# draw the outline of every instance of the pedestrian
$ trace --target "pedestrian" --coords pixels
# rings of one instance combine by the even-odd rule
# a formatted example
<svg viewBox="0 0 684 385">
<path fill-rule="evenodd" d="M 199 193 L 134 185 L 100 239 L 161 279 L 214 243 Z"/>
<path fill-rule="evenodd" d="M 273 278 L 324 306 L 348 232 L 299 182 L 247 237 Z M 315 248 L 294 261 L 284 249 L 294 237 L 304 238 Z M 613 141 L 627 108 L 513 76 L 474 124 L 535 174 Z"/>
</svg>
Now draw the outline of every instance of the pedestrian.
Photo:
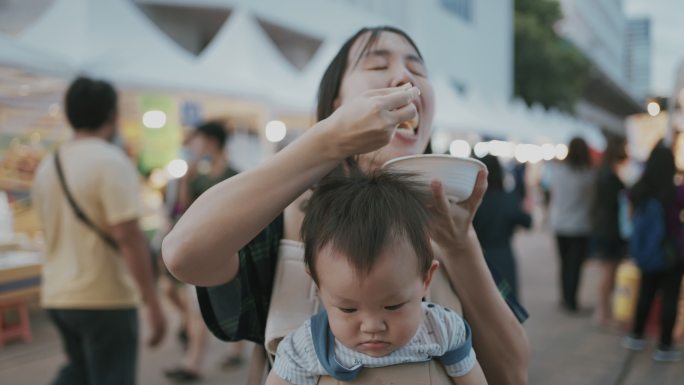
<svg viewBox="0 0 684 385">
<path fill-rule="evenodd" d="M 593 242 L 595 246 L 595 255 L 600 262 L 601 276 L 597 296 L 597 306 L 594 317 L 597 324 L 601 326 L 609 326 L 613 323 L 611 299 L 615 284 L 615 277 L 618 266 L 626 255 L 626 241 L 622 237 L 620 230 L 620 195 L 625 193 L 625 186 L 617 174 L 627 158 L 624 139 L 615 138 L 608 141 L 596 178 L 593 206 L 591 210 Z"/>
<path fill-rule="evenodd" d="M 239 173 L 230 166 L 225 149 L 229 137 L 225 126 L 219 122 L 207 122 L 198 126 L 189 136 L 185 144 L 188 166 L 188 172 L 178 181 L 178 198 L 175 207 L 182 214 L 200 195 L 216 184 Z M 201 379 L 208 339 L 208 330 L 203 321 L 194 286 L 182 283 L 176 286 L 184 300 L 181 309 L 184 322 L 182 326 L 186 341 L 184 352 L 179 363 L 163 372 L 166 377 L 178 382 L 193 382 Z M 221 366 L 227 369 L 241 364 L 242 342 L 237 342 L 231 345 L 230 351 Z"/>
<path fill-rule="evenodd" d="M 577 298 L 577 294 L 581 279 L 583 265 L 587 258 L 589 251 L 589 238 L 591 231 L 590 209 L 592 205 L 595 174 L 591 163 L 588 146 L 582 138 L 576 137 L 571 140 L 568 147 L 568 154 L 566 158 L 552 167 L 550 197 L 551 201 L 550 212 L 551 223 L 556 237 L 558 251 L 560 258 L 560 273 L 561 305 L 564 310 L 573 313 L 578 313 L 580 309 Z"/>
<path fill-rule="evenodd" d="M 516 298 L 520 298 L 516 259 L 514 255 L 511 241 L 516 227 L 531 228 L 532 218 L 522 207 L 523 196 L 515 191 L 511 192 L 504 190 L 504 173 L 498 158 L 492 155 L 488 155 L 480 159 L 488 168 L 488 188 L 473 221 L 473 225 L 483 250 L 484 255 L 487 261 L 510 285 Z"/>
<path fill-rule="evenodd" d="M 638 300 L 631 333 L 622 340 L 623 346 L 632 350 L 643 350 L 646 346 L 644 335 L 647 320 L 655 297 L 659 291 L 662 295 L 662 308 L 660 318 L 660 336 L 659 343 L 653 357 L 654 361 L 673 362 L 681 360 L 683 354 L 675 349 L 672 336 L 676 318 L 684 268 L 682 264 L 682 225 L 680 217 L 684 204 L 684 190 L 673 183 L 676 170 L 674 157 L 671 150 L 659 143 L 652 151 L 646 163 L 642 176 L 630 192 L 633 209 L 633 219 L 634 227 L 629 246 L 630 252 L 641 272 Z"/>
<path fill-rule="evenodd" d="M 164 338 L 165 320 L 160 307 L 147 242 L 139 226 L 141 214 L 139 176 L 129 159 L 112 143 L 117 133 L 118 108 L 116 91 L 108 82 L 81 77 L 71 82 L 64 100 L 65 114 L 74 132 L 74 138 L 58 148 L 53 155 L 45 157 L 38 168 L 32 188 L 32 198 L 42 223 L 45 240 L 45 258 L 42 270 L 41 301 L 60 334 L 67 362 L 54 379 L 53 384 L 131 385 L 135 383 L 139 332 L 137 306 L 141 299 L 146 308 L 150 331 L 148 345 L 155 346 Z"/>
</svg>

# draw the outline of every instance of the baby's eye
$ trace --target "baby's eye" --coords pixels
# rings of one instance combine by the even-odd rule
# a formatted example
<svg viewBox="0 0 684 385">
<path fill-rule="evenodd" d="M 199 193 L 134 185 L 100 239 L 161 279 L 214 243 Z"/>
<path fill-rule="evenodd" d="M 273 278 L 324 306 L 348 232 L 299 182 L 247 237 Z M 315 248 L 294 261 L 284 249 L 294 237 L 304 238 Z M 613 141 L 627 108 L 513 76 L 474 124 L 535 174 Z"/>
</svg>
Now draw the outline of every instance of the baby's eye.
<svg viewBox="0 0 684 385">
<path fill-rule="evenodd" d="M 386 310 L 393 311 L 400 309 L 404 304 L 403 302 L 402 304 L 400 304 L 388 306 L 385 307 Z"/>
<path fill-rule="evenodd" d="M 353 308 L 340 308 L 338 309 L 344 313 L 353 313 L 357 310 Z"/>
</svg>

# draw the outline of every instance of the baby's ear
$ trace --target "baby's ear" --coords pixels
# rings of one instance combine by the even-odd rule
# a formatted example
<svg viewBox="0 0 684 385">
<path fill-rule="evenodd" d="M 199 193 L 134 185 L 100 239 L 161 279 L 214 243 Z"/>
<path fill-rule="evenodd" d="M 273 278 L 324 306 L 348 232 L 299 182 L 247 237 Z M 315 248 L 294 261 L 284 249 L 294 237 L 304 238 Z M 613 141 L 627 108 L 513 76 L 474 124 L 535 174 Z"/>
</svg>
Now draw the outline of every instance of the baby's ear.
<svg viewBox="0 0 684 385">
<path fill-rule="evenodd" d="M 424 283 L 424 290 L 426 295 L 428 293 L 427 292 L 430 286 L 433 276 L 435 272 L 439 267 L 439 263 L 438 260 L 434 259 L 426 275 Z"/>
</svg>

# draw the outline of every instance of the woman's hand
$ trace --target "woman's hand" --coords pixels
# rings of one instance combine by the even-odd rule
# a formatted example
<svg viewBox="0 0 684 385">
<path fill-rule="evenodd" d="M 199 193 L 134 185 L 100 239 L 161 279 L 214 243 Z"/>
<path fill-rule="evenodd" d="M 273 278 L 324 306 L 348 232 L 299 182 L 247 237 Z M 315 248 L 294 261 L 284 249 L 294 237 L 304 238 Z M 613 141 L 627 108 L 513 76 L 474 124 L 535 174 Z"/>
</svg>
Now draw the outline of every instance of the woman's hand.
<svg viewBox="0 0 684 385">
<path fill-rule="evenodd" d="M 334 144 L 335 149 L 334 154 L 337 158 L 342 159 L 354 155 L 367 153 L 380 148 L 389 143 L 397 126 L 401 123 L 415 118 L 417 114 L 416 106 L 412 102 L 420 96 L 420 90 L 408 83 L 399 87 L 370 90 L 343 104 L 328 118 L 324 120 L 327 130 L 333 137 L 328 143 Z"/>
<path fill-rule="evenodd" d="M 478 208 L 487 189 L 487 170 L 481 170 L 478 174 L 474 188 L 470 197 L 464 201 L 458 203 L 450 201 L 446 195 L 441 181 L 437 180 L 433 180 L 431 184 L 432 194 L 432 201 L 429 207 L 433 215 L 430 232 L 433 240 L 442 250 L 453 250 L 467 245 L 467 239 L 474 231 L 472 224 L 473 219 Z"/>
</svg>

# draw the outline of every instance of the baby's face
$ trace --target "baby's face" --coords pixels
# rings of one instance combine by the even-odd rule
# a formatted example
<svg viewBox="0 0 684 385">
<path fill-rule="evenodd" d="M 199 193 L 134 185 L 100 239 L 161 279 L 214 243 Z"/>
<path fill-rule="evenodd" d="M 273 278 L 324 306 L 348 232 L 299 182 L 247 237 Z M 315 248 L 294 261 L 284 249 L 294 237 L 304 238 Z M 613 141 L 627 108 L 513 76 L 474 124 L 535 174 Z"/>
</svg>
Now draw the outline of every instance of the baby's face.
<svg viewBox="0 0 684 385">
<path fill-rule="evenodd" d="M 375 357 L 384 356 L 407 344 L 416 333 L 423 317 L 421 300 L 426 294 L 433 271 L 437 268 L 438 264 L 434 262 L 426 280 L 418 270 L 417 257 L 408 241 L 400 240 L 393 242 L 389 242 L 368 275 L 361 278 L 348 262 L 346 257 L 328 245 L 322 248 L 318 254 L 316 263 L 319 280 L 319 293 L 323 304 L 328 314 L 331 329 L 337 340 L 350 349 Z"/>
</svg>

